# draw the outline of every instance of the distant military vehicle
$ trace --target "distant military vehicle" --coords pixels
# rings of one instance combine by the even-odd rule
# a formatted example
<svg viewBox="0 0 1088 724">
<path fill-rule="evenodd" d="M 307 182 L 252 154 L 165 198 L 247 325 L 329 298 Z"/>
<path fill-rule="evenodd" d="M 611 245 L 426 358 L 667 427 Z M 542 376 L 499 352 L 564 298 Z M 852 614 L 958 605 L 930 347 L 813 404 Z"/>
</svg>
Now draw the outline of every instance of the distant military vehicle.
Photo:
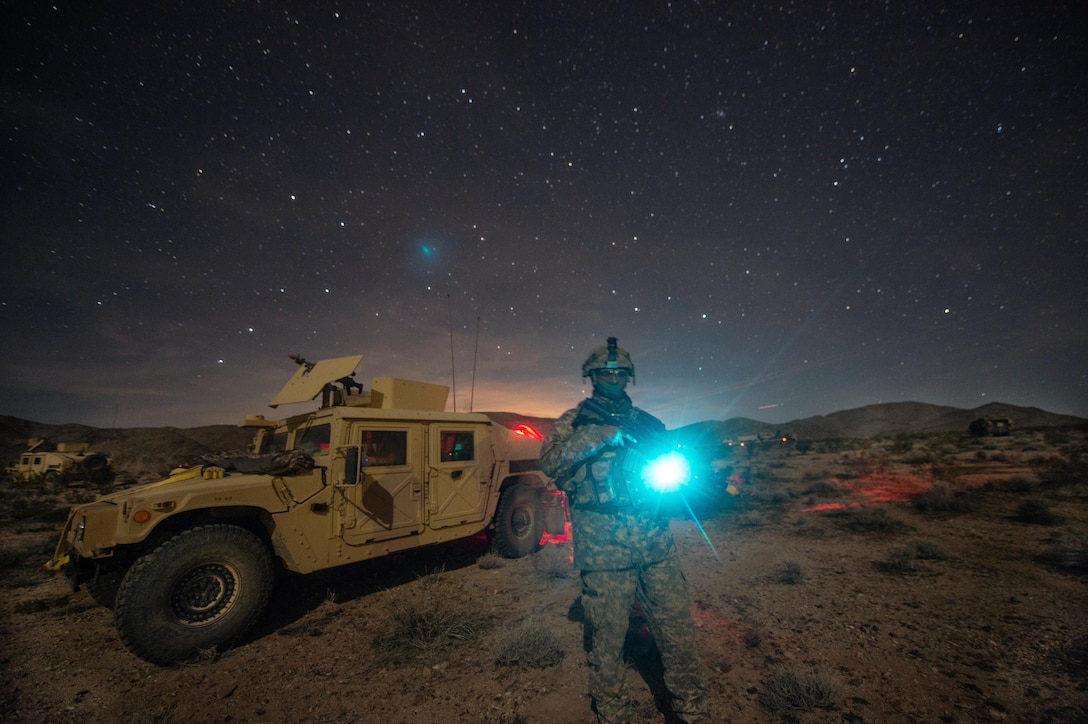
<svg viewBox="0 0 1088 724">
<path fill-rule="evenodd" d="M 352 376 L 363 355 L 311 362 L 295 356 L 299 369 L 272 401 L 272 407 L 321 399 L 320 408 L 275 421 L 252 415 L 242 423 L 256 433 L 249 454 L 219 456 L 192 467 L 176 470 L 165 480 L 107 495 L 72 509 L 49 568 L 65 571 L 74 590 L 84 584 L 95 601 L 113 608 L 121 640 L 133 653 L 153 663 L 166 664 L 194 658 L 203 650 L 227 645 L 250 627 L 266 605 L 277 566 L 303 574 L 490 531 L 496 550 L 511 558 L 537 551 L 544 532 L 563 533 L 566 501 L 539 468 L 540 434 L 522 424 L 516 433 L 482 414 L 445 412 L 448 387 L 396 378 L 374 378 L 368 392 Z"/>
<path fill-rule="evenodd" d="M 28 441 L 28 449 L 20 455 L 19 460 L 5 469 L 5 477 L 16 482 L 41 482 L 51 487 L 56 487 L 78 481 L 85 481 L 94 483 L 107 482 L 114 478 L 109 458 L 105 454 L 89 451 L 89 443 L 58 443 L 53 447 L 46 440 L 34 438 Z"/>
<path fill-rule="evenodd" d="M 992 417 L 994 418 L 980 418 L 971 422 L 969 426 L 969 430 L 972 435 L 977 437 L 992 436 L 1007 436 L 1011 434 L 1013 423 L 1012 419 Z"/>
</svg>

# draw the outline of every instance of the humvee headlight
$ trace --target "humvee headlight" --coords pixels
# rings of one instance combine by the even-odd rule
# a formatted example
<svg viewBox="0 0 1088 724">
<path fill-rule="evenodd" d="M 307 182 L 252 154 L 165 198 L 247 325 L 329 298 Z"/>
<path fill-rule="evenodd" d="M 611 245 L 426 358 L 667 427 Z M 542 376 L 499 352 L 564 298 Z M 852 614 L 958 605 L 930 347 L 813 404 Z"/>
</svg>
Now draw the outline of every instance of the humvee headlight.
<svg viewBox="0 0 1088 724">
<path fill-rule="evenodd" d="M 74 533 L 74 540 L 78 541 L 82 541 L 84 537 L 84 533 L 86 528 L 86 516 L 81 516 L 78 523 L 75 528 Z"/>
<path fill-rule="evenodd" d="M 657 492 L 665 493 L 674 491 L 689 481 L 691 475 L 690 466 L 685 456 L 677 452 L 670 452 L 651 460 L 647 465 L 644 472 L 644 478 L 648 487 Z"/>
</svg>

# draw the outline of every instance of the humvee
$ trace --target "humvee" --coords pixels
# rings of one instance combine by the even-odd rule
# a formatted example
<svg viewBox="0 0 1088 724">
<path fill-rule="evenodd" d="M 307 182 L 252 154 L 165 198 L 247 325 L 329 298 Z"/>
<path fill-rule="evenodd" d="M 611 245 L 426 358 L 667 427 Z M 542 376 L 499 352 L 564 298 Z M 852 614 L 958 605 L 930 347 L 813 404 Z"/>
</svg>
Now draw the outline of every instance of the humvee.
<svg viewBox="0 0 1088 724">
<path fill-rule="evenodd" d="M 318 409 L 275 420 L 250 416 L 242 423 L 255 432 L 247 454 L 222 455 L 177 469 L 162 481 L 105 495 L 72 509 L 48 568 L 64 571 L 74 591 L 83 584 L 96 602 L 112 608 L 122 643 L 140 658 L 163 665 L 189 660 L 212 648 L 228 646 L 250 627 L 265 607 L 277 569 L 304 574 L 488 532 L 498 553 L 510 557 L 521 557 L 539 549 L 544 532 L 563 533 L 566 501 L 539 468 L 540 435 L 524 424 L 516 432 L 482 414 L 445 412 L 448 387 L 396 378 L 374 378 L 367 392 L 352 377 L 363 355 L 312 362 L 297 357 L 300 368 L 271 402 L 272 407 L 321 399 Z"/>
<path fill-rule="evenodd" d="M 59 443 L 51 446 L 45 439 L 35 438 L 28 441 L 28 449 L 5 470 L 5 478 L 17 482 L 40 482 L 54 488 L 81 480 L 95 483 L 112 481 L 113 475 L 109 458 L 104 454 L 89 451 L 89 443 Z"/>
</svg>

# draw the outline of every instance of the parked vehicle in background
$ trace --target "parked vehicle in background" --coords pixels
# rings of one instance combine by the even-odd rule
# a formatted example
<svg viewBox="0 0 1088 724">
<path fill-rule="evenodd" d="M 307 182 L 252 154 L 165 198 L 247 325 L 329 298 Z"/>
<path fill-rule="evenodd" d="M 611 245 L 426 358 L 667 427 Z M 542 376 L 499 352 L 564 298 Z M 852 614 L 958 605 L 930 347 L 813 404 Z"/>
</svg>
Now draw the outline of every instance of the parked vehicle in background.
<svg viewBox="0 0 1088 724">
<path fill-rule="evenodd" d="M 28 441 L 28 449 L 20 455 L 18 461 L 8 466 L 4 473 L 7 479 L 17 482 L 41 482 L 53 488 L 80 481 L 99 483 L 112 481 L 114 475 L 109 458 L 105 454 L 89 451 L 89 443 L 59 443 L 51 446 L 47 440 L 35 438 Z"/>
</svg>

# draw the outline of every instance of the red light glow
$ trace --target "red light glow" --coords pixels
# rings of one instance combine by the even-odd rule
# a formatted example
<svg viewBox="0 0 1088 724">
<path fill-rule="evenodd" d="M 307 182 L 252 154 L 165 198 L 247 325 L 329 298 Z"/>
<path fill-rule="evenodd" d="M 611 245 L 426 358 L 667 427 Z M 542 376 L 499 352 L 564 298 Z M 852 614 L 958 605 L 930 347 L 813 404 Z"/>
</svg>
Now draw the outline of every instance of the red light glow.
<svg viewBox="0 0 1088 724">
<path fill-rule="evenodd" d="M 543 436 L 540 432 L 530 425 L 526 423 L 519 423 L 512 428 L 513 433 L 535 440 L 543 440 Z"/>
<path fill-rule="evenodd" d="M 861 496 L 861 500 L 829 503 L 824 503 L 804 509 L 804 512 L 812 512 L 841 509 L 863 505 L 909 500 L 927 491 L 932 487 L 933 481 L 917 475 L 888 473 L 870 473 L 857 480 L 842 485 L 848 493 Z"/>
</svg>

